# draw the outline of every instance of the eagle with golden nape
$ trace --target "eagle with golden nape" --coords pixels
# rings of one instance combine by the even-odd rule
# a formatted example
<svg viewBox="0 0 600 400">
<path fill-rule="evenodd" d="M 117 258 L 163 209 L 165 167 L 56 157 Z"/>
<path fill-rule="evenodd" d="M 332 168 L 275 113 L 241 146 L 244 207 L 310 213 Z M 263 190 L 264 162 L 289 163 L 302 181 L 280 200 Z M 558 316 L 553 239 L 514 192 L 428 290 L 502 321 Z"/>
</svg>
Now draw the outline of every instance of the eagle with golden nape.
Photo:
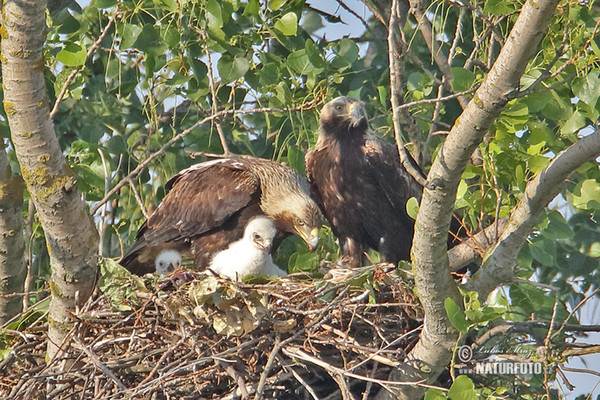
<svg viewBox="0 0 600 400">
<path fill-rule="evenodd" d="M 271 251 L 275 250 L 284 238 L 292 234 L 300 236 L 313 251 L 317 245 L 319 229 L 323 220 L 319 208 L 310 196 L 310 190 L 306 179 L 288 166 L 273 161 L 247 156 L 231 158 L 225 158 L 199 163 L 182 171 L 166 183 L 167 195 L 145 223 L 139 229 L 134 243 L 119 263 L 133 273 L 142 274 L 155 271 L 155 261 L 158 255 L 165 250 L 174 250 L 186 257 L 193 259 L 196 269 L 203 269 L 208 266 L 214 255 L 224 250 L 243 237 L 245 228 L 250 220 L 258 216 L 265 216 L 272 220 L 277 230 Z"/>
<path fill-rule="evenodd" d="M 369 129 L 366 111 L 362 101 L 347 97 L 338 97 L 326 104 L 321 110 L 319 135 L 315 148 L 306 154 L 306 170 L 313 196 L 331 225 L 333 233 L 339 240 L 344 262 L 350 266 L 362 265 L 364 252 L 370 248 L 378 250 L 383 261 L 396 264 L 401 260 L 410 260 L 415 221 L 407 214 L 406 203 L 413 196 L 420 202 L 423 188 L 401 164 L 397 146 L 380 141 Z M 410 162 L 420 171 L 416 162 L 411 157 Z"/>
</svg>

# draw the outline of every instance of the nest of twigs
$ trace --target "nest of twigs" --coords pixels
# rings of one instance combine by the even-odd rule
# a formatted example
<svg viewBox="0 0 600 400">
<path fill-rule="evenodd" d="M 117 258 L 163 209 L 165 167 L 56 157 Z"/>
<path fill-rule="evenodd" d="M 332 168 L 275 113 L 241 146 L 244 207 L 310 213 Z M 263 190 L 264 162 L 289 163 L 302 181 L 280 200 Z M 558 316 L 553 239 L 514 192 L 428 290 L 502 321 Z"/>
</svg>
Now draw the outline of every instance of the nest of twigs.
<svg viewBox="0 0 600 400">
<path fill-rule="evenodd" d="M 207 274 L 180 273 L 171 278 L 135 277 L 121 271 L 111 263 L 105 265 L 99 286 L 103 292 L 93 297 L 75 316 L 77 322 L 51 364 L 45 361 L 46 339 L 43 325 L 32 325 L 23 331 L 8 336 L 13 351 L 1 364 L 0 397 L 6 399 L 226 399 L 230 398 L 327 399 L 345 398 L 349 394 L 359 398 L 371 398 L 380 390 L 391 390 L 387 376 L 416 342 L 421 324 L 422 312 L 411 290 L 407 288 L 397 272 L 388 266 L 375 266 L 359 269 L 335 269 L 319 280 L 299 275 L 273 280 L 263 279 L 257 283 L 236 283 Z"/>
</svg>

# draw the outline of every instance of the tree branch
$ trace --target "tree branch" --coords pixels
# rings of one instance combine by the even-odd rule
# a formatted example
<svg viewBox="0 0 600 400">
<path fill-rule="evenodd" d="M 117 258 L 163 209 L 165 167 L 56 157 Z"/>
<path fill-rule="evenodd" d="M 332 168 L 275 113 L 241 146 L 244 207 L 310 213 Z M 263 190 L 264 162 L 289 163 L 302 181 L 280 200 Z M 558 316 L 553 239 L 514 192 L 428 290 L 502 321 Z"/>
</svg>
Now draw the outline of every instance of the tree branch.
<svg viewBox="0 0 600 400">
<path fill-rule="evenodd" d="M 4 140 L 0 138 L 0 326 L 21 312 L 23 304 L 23 292 L 27 269 L 25 263 L 25 244 L 23 234 L 23 222 L 22 213 L 24 182 L 20 176 L 12 172 L 4 146 Z M 14 293 L 21 293 L 17 296 L 4 297 Z"/>
<path fill-rule="evenodd" d="M 391 92 L 390 96 L 391 100 L 393 116 L 393 121 L 396 143 L 400 157 L 400 160 L 405 169 L 410 173 L 417 182 L 424 186 L 426 182 L 425 178 L 419 169 L 415 168 L 410 161 L 411 158 L 406 149 L 401 135 L 400 116 L 400 105 L 398 89 L 399 85 L 399 73 L 396 58 L 394 52 L 395 47 L 394 40 L 395 33 L 398 29 L 398 0 L 393 0 L 389 24 L 388 41 L 388 50 L 390 69 L 390 84 Z"/>
<path fill-rule="evenodd" d="M 450 274 L 446 247 L 448 230 L 452 216 L 458 183 L 471 155 L 483 138 L 487 131 L 508 101 L 508 95 L 518 89 L 521 77 L 529 61 L 533 56 L 559 0 L 547 0 L 525 3 L 507 41 L 486 79 L 453 127 L 431 168 L 423 194 L 416 222 L 412 253 L 416 289 L 426 314 L 422 336 L 409 355 L 406 367 L 392 372 L 391 378 L 402 380 L 424 378 L 431 384 L 451 361 L 452 351 L 458 336 L 449 321 L 444 305 L 445 298 L 452 298 L 458 304 L 462 304 L 462 299 Z M 421 388 L 403 388 L 398 397 L 402 399 L 414 399 L 424 396 Z"/>
<path fill-rule="evenodd" d="M 528 183 L 524 193 L 517 206 L 510 215 L 508 226 L 501 235 L 498 243 L 485 261 L 482 268 L 471 280 L 466 286 L 470 290 L 477 290 L 483 298 L 496 287 L 503 283 L 509 282 L 514 278 L 516 258 L 526 239 L 538 222 L 540 213 L 559 193 L 565 181 L 571 173 L 584 163 L 592 160 L 600 155 L 600 129 L 590 135 L 583 138 L 558 155 L 541 173 Z"/>
<path fill-rule="evenodd" d="M 84 64 L 78 66 L 70 73 L 62 87 L 60 92 L 50 113 L 50 118 L 54 117 L 58 111 L 59 106 L 63 99 L 69 86 L 72 81 L 82 68 L 83 68 Z M 114 14 L 110 18 L 107 24 L 103 30 L 98 38 L 89 49 L 86 55 L 86 61 L 90 58 L 93 53 L 99 46 L 102 41 L 107 34 L 115 20 L 116 16 L 120 14 L 118 6 L 115 9 Z"/>
</svg>

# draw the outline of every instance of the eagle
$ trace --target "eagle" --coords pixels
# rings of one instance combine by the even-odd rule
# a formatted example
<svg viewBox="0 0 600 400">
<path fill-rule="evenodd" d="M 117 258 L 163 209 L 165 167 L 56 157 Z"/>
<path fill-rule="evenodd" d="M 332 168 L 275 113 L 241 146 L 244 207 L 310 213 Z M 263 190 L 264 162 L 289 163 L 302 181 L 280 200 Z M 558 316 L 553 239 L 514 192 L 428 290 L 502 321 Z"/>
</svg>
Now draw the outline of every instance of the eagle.
<svg viewBox="0 0 600 400">
<path fill-rule="evenodd" d="M 157 274 L 162 275 L 167 275 L 171 273 L 180 268 L 182 264 L 182 260 L 181 256 L 177 250 L 171 250 L 167 249 L 160 252 L 155 261 L 155 269 Z"/>
<path fill-rule="evenodd" d="M 396 264 L 399 260 L 409 260 L 414 230 L 414 220 L 407 214 L 406 203 L 413 196 L 420 202 L 423 188 L 401 164 L 397 146 L 383 142 L 369 131 L 366 111 L 361 101 L 347 97 L 338 97 L 326 104 L 321 110 L 319 133 L 315 148 L 307 153 L 305 159 L 307 175 L 313 196 L 330 224 L 334 234 L 339 240 L 344 261 L 352 266 L 361 265 L 364 252 L 370 248 L 379 251 L 383 261 Z M 411 158 L 411 163 L 420 171 L 416 162 Z"/>
<path fill-rule="evenodd" d="M 285 164 L 254 157 L 244 156 L 213 160 L 196 164 L 182 171 L 170 180 L 165 187 L 168 192 L 157 208 L 138 230 L 134 244 L 122 258 L 119 263 L 133 273 L 142 274 L 155 271 L 155 259 L 162 250 L 177 250 L 182 256 L 192 258 L 197 269 L 202 269 L 208 265 L 214 254 L 226 249 L 230 244 L 242 238 L 245 226 L 255 216 L 266 216 L 272 220 L 277 230 L 272 247 L 273 251 L 285 237 L 291 234 L 299 235 L 312 250 L 317 246 L 319 229 L 322 222 L 322 215 L 319 208 L 310 196 L 310 189 L 307 180 Z"/>
<path fill-rule="evenodd" d="M 243 238 L 233 243 L 226 249 L 216 254 L 209 265 L 209 269 L 220 275 L 229 277 L 234 280 L 240 280 L 246 276 L 251 275 L 264 274 L 281 276 L 286 275 L 284 271 L 274 264 L 270 252 L 277 230 L 274 223 L 268 217 L 258 216 L 250 220 L 245 229 Z"/>
</svg>

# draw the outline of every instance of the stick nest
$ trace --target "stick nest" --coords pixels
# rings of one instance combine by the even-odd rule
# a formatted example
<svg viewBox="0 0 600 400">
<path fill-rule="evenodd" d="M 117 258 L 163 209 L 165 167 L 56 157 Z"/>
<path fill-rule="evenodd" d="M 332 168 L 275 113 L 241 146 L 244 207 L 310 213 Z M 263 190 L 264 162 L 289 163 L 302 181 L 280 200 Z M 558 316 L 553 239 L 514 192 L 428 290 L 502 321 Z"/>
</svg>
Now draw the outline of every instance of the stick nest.
<svg viewBox="0 0 600 400">
<path fill-rule="evenodd" d="M 403 360 L 418 338 L 423 314 L 413 293 L 399 277 L 399 273 L 385 264 L 357 269 L 336 268 L 318 280 L 299 274 L 273 280 L 257 278 L 251 283 L 235 283 L 210 274 L 181 272 L 167 278 L 132 276 L 110 261 L 103 265 L 98 292 L 74 316 L 75 323 L 53 361 L 47 365 L 45 358 L 47 340 L 43 318 L 19 331 L 5 330 L 5 342 L 12 351 L 0 364 L 0 397 L 7 399 L 223 399 L 248 398 L 309 399 L 372 398 L 380 390 L 393 390 L 395 383 L 387 381 L 389 372 Z"/>
</svg>

